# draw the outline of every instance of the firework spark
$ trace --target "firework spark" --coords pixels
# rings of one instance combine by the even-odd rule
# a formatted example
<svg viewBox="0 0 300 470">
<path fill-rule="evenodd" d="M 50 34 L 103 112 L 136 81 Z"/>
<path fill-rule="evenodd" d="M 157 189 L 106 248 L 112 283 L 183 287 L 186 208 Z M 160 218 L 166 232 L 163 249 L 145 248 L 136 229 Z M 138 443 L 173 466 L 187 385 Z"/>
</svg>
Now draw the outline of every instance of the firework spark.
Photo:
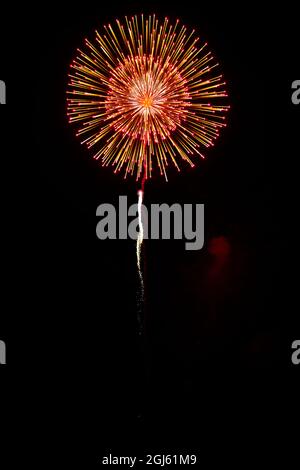
<svg viewBox="0 0 300 470">
<path fill-rule="evenodd" d="M 78 50 L 78 55 L 71 65 L 67 103 L 69 120 L 77 125 L 77 134 L 93 153 L 95 159 L 100 159 L 103 166 L 112 165 L 115 172 L 124 171 L 125 176 L 135 174 L 137 179 L 151 177 L 153 166 L 157 165 L 162 175 L 167 179 L 166 169 L 170 161 L 179 171 L 179 159 L 183 160 L 194 166 L 193 157 L 197 155 L 204 159 L 203 150 L 213 145 L 221 128 L 225 126 L 225 114 L 229 107 L 221 103 L 227 95 L 222 75 L 217 72 L 219 64 L 215 60 L 206 43 L 199 45 L 199 38 L 195 36 L 195 31 L 188 32 L 186 26 L 180 26 L 179 21 L 171 25 L 166 17 L 161 24 L 154 14 L 145 19 L 143 15 L 127 18 L 124 26 L 118 19 L 115 26 L 105 26 L 103 34 L 96 33 L 96 39 L 93 43 L 86 39 L 84 50 Z"/>
</svg>

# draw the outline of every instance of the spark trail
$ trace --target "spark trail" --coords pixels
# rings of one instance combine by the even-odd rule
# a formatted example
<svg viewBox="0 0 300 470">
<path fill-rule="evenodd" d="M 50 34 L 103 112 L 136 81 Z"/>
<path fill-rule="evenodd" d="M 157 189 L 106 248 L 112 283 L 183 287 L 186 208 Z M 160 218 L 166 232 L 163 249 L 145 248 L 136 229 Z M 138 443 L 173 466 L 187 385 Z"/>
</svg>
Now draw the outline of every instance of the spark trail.
<svg viewBox="0 0 300 470">
<path fill-rule="evenodd" d="M 138 317 L 139 329 L 139 334 L 141 335 L 143 331 L 143 326 L 142 315 L 144 303 L 144 293 L 145 293 L 143 272 L 142 259 L 142 253 L 144 236 L 144 232 L 142 212 L 144 193 L 144 188 L 146 176 L 144 176 L 141 188 L 138 192 L 138 225 L 139 231 L 136 243 L 136 250 L 137 270 L 140 284 L 137 296 Z M 146 170 L 144 174 L 146 175 Z"/>
<path fill-rule="evenodd" d="M 138 213 L 139 233 L 137 239 L 136 249 L 137 259 L 137 264 L 138 272 L 141 282 L 142 286 L 143 284 L 143 278 L 141 264 L 141 257 L 142 247 L 144 235 L 143 225 L 142 218 L 142 212 L 143 194 L 143 190 L 139 190 L 138 193 Z"/>
</svg>

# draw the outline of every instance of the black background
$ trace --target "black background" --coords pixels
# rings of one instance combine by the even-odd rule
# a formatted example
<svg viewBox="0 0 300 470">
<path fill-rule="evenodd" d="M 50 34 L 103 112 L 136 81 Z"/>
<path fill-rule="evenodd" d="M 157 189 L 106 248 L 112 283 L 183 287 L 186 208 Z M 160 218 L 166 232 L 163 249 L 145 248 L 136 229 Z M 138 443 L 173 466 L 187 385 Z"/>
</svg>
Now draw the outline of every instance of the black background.
<svg viewBox="0 0 300 470">
<path fill-rule="evenodd" d="M 4 431 L 2 457 L 17 435 L 21 448 L 40 456 L 42 462 L 72 468 L 75 463 L 94 469 L 103 454 L 134 455 L 143 452 L 197 452 L 202 466 L 252 459 L 256 462 L 262 449 L 265 461 L 282 456 L 284 464 L 294 448 L 291 440 L 288 448 L 283 448 L 282 437 L 289 429 L 296 405 L 295 368 L 291 362 L 291 342 L 299 337 L 296 305 L 292 296 L 297 292 L 297 207 L 296 203 L 299 111 L 291 102 L 291 82 L 298 78 L 297 12 L 287 5 L 263 10 L 260 4 L 227 5 L 192 3 L 173 4 L 123 2 L 46 4 L 12 8 L 1 17 L 1 79 L 7 83 L 7 106 L 1 106 L 1 127 L 3 246 L 3 301 L 0 336 L 7 344 L 7 366 L 0 368 Z M 64 115 L 68 67 L 85 36 L 93 38 L 94 29 L 117 17 L 139 13 L 165 15 L 198 30 L 219 58 L 227 81 L 231 107 L 227 128 L 205 161 L 192 170 L 186 168 L 179 174 L 172 172 L 168 184 L 158 177 L 146 183 L 145 203 L 205 203 L 205 247 L 199 252 L 186 251 L 181 241 L 146 241 L 146 336 L 141 343 L 137 336 L 135 247 L 132 241 L 99 241 L 96 237 L 96 207 L 103 202 L 117 204 L 119 195 L 127 195 L 130 203 L 136 202 L 137 184 L 98 166 L 78 142 Z M 32 426 L 36 432 L 27 445 L 28 431 Z M 9 452 L 11 462 L 16 457 Z"/>
</svg>

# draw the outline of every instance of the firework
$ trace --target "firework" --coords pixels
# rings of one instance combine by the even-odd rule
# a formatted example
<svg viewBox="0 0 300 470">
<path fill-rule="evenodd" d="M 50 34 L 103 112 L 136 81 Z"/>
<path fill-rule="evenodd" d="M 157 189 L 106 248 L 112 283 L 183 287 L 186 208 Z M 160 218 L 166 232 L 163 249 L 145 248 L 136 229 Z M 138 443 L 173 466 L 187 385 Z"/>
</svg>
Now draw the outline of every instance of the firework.
<svg viewBox="0 0 300 470">
<path fill-rule="evenodd" d="M 78 55 L 71 65 L 71 71 L 69 75 L 68 98 L 67 104 L 69 121 L 77 126 L 77 134 L 93 153 L 94 158 L 101 161 L 103 166 L 113 165 L 115 172 L 123 171 L 125 176 L 134 174 L 137 178 L 149 178 L 156 164 L 160 172 L 167 179 L 167 168 L 170 162 L 179 170 L 181 159 L 194 167 L 194 157 L 204 158 L 204 150 L 213 145 L 221 128 L 225 126 L 225 114 L 229 107 L 223 104 L 226 93 L 222 75 L 218 71 L 219 65 L 215 60 L 206 43 L 201 44 L 194 30 L 190 32 L 178 22 L 172 25 L 166 17 L 161 24 L 154 14 L 146 19 L 141 15 L 126 19 L 124 24 L 117 20 L 114 26 L 106 25 L 102 34 L 96 32 L 95 42 L 85 41 L 85 48 L 78 51 Z"/>
</svg>

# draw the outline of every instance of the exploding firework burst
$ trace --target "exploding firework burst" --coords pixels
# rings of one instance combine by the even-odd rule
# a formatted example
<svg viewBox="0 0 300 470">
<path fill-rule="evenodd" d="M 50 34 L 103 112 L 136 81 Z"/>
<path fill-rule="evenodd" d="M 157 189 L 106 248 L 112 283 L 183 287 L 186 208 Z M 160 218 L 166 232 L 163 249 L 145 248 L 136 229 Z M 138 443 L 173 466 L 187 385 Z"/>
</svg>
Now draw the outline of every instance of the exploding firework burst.
<svg viewBox="0 0 300 470">
<path fill-rule="evenodd" d="M 100 35 L 96 30 L 96 39 L 94 43 L 86 39 L 84 50 L 78 50 L 78 55 L 71 65 L 68 93 L 68 114 L 70 122 L 77 124 L 77 134 L 93 153 L 95 159 L 100 159 L 103 166 L 112 165 L 116 173 L 124 169 L 125 176 L 134 173 L 137 179 L 142 177 L 146 179 L 151 176 L 153 166 L 157 164 L 161 174 L 167 179 L 166 168 L 171 161 L 179 171 L 179 163 L 181 159 L 194 166 L 193 157 L 198 156 L 204 158 L 203 151 L 214 144 L 220 130 L 225 124 L 225 114 L 229 107 L 221 103 L 227 95 L 222 75 L 218 71 L 218 64 L 205 44 L 199 45 L 199 38 L 195 36 L 195 31 L 188 32 L 185 26 L 180 26 L 179 21 L 172 25 L 167 18 L 161 24 L 154 14 L 147 19 L 142 15 L 126 19 L 126 25 L 121 24 L 117 19 L 115 28 L 110 25 L 104 27 L 104 32 Z"/>
</svg>

